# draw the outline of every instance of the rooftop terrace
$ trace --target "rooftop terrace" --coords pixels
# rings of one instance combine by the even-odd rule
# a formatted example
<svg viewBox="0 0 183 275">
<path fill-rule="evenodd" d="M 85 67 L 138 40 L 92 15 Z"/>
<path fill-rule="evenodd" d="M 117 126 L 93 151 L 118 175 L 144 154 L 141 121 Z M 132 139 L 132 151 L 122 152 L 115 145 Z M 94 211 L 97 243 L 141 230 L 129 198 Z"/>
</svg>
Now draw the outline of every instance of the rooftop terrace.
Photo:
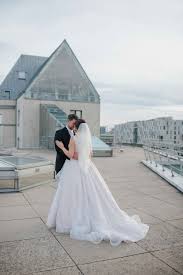
<svg viewBox="0 0 183 275">
<path fill-rule="evenodd" d="M 98 245 L 93 244 L 86 241 L 81 241 L 70 239 L 69 235 L 56 233 L 54 230 L 48 230 L 45 224 L 48 210 L 55 192 L 55 184 L 53 182 L 30 189 L 25 190 L 19 193 L 0 194 L 0 274 L 14 274 L 18 275 L 25 274 L 49 275 L 70 274 L 107 274 L 140 275 L 183 274 L 183 197 L 180 192 L 156 174 L 147 168 L 140 162 L 144 157 L 143 149 L 128 146 L 124 146 L 124 152 L 119 153 L 116 149 L 112 158 L 94 158 L 94 162 L 104 177 L 112 193 L 120 207 L 129 214 L 139 214 L 143 222 L 150 225 L 150 229 L 145 239 L 135 243 L 123 243 L 117 247 L 112 247 L 109 242 L 105 241 Z M 40 156 L 48 158 L 50 160 L 54 160 L 56 154 L 52 151 L 46 150 L 33 151 L 21 150 L 15 153 L 19 155 Z"/>
</svg>

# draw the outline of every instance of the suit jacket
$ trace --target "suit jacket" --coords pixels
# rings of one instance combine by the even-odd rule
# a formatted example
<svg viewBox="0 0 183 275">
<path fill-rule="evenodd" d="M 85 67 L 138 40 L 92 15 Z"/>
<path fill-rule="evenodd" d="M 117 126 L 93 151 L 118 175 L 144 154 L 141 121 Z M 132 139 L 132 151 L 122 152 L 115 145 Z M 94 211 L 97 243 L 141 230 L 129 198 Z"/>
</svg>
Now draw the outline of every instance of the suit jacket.
<svg viewBox="0 0 183 275">
<path fill-rule="evenodd" d="M 54 142 L 56 153 L 57 151 L 56 157 L 55 168 L 56 174 L 61 170 L 64 164 L 66 159 L 69 159 L 63 152 L 56 144 L 55 141 L 58 140 L 63 142 L 65 148 L 68 149 L 69 142 L 70 140 L 70 136 L 69 132 L 65 126 L 64 128 L 60 129 L 55 132 Z"/>
</svg>

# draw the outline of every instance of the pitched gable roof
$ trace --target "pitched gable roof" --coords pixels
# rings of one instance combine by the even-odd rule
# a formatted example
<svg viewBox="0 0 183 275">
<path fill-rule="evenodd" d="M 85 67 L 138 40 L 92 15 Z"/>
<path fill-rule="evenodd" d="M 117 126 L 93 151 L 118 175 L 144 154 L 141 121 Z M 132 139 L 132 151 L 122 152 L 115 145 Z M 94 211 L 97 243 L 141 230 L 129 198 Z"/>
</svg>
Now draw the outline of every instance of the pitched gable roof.
<svg viewBox="0 0 183 275">
<path fill-rule="evenodd" d="M 18 59 L 17 61 L 3 81 L 0 86 L 0 98 L 2 99 L 6 99 L 8 95 L 4 92 L 6 91 L 10 91 L 10 99 L 16 99 L 21 92 L 24 91 L 31 81 L 33 77 L 38 70 L 48 58 L 47 57 L 28 55 L 21 55 Z M 25 79 L 19 79 L 19 72 L 24 72 L 25 74 Z"/>
<path fill-rule="evenodd" d="M 65 39 L 58 47 L 49 57 L 45 57 L 28 55 L 21 55 L 20 57 L 0 86 L 0 99 L 4 98 L 8 99 L 5 91 L 10 91 L 10 99 L 17 99 L 23 94 L 27 92 L 28 93 L 37 80 L 44 72 L 53 62 L 56 58 L 59 55 L 65 50 L 70 56 L 74 65 L 77 69 L 81 76 L 87 83 L 89 89 L 96 100 L 96 102 L 100 102 L 100 97 L 91 81 L 90 80 L 87 75 L 74 53 Z M 25 72 L 26 76 L 26 79 L 19 79 L 18 74 L 20 72 Z"/>
<path fill-rule="evenodd" d="M 90 86 L 92 91 L 95 95 L 95 96 L 98 100 L 98 101 L 100 100 L 99 95 L 91 81 L 88 77 L 85 71 L 80 63 L 69 45 L 65 39 L 63 41 L 50 56 L 40 67 L 34 76 L 32 80 L 27 87 L 25 91 L 25 92 L 30 90 L 31 88 L 37 80 L 44 72 L 57 56 L 58 55 L 65 49 L 72 57 L 73 61 L 77 67 L 77 68 L 82 76 L 86 79 L 87 79 L 88 83 Z M 18 96 L 20 97 L 22 93 Z"/>
</svg>

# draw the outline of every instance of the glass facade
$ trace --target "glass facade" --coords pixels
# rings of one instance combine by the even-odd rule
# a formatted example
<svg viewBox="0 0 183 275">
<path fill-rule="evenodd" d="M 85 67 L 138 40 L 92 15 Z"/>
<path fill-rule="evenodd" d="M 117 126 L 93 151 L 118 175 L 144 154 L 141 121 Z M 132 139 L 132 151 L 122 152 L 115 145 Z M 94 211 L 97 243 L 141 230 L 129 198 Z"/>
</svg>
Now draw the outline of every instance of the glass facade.
<svg viewBox="0 0 183 275">
<path fill-rule="evenodd" d="M 57 53 L 53 54 L 43 66 L 37 74 L 33 80 L 31 84 L 25 93 L 25 97 L 35 99 L 52 100 L 82 102 L 92 102 L 99 103 L 100 101 L 99 96 L 97 92 L 78 61 L 73 53 L 67 44 L 63 44 L 60 49 L 57 50 Z"/>
</svg>

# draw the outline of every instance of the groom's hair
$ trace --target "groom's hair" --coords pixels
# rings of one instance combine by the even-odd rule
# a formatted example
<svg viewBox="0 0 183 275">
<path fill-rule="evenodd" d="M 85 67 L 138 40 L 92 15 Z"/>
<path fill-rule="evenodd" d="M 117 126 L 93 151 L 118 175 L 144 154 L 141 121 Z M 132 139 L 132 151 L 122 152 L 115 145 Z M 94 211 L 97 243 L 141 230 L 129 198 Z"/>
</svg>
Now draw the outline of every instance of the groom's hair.
<svg viewBox="0 0 183 275">
<path fill-rule="evenodd" d="M 78 120 L 78 118 L 76 114 L 69 114 L 68 117 L 68 121 L 74 120 L 72 119 Z"/>
<path fill-rule="evenodd" d="M 85 123 L 87 122 L 83 119 L 78 119 L 75 124 L 76 129 L 78 129 L 81 123 Z"/>
</svg>

